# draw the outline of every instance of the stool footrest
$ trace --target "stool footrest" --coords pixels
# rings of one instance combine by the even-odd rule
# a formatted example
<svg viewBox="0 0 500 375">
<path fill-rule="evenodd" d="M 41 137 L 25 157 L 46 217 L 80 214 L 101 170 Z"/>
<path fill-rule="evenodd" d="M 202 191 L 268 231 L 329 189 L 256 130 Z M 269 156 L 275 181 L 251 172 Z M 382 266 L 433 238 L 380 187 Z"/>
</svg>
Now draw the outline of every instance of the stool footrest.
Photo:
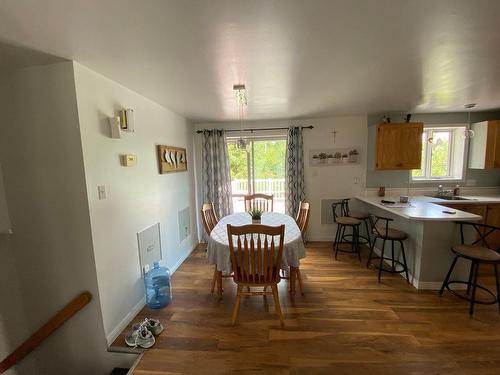
<svg viewBox="0 0 500 375">
<path fill-rule="evenodd" d="M 449 281 L 445 284 L 445 287 L 449 292 L 458 297 L 462 299 L 466 300 L 470 302 L 473 299 L 470 297 L 466 294 L 462 294 L 455 290 L 450 287 L 450 284 L 466 285 L 472 289 L 472 284 L 467 281 L 453 280 Z M 475 299 L 474 302 L 475 303 L 487 305 L 495 304 L 498 302 L 497 298 L 493 292 L 487 288 L 476 283 L 476 288 L 483 290 L 485 292 L 491 296 L 491 299 L 487 300 L 483 300 Z"/>
<path fill-rule="evenodd" d="M 397 266 L 401 267 L 401 270 L 394 269 L 389 265 L 385 264 L 387 267 L 391 267 L 391 269 L 384 268 L 384 264 L 382 266 L 382 272 L 392 273 L 396 274 L 405 272 L 407 269 L 403 263 L 397 260 L 394 260 L 395 268 Z M 373 260 L 380 260 L 380 256 L 374 256 L 376 257 L 372 257 L 370 262 L 367 267 L 372 267 L 376 269 L 380 269 L 380 268 L 379 264 L 377 264 L 373 263 Z M 383 259 L 392 263 L 393 262 L 392 258 L 384 257 L 383 258 Z"/>
</svg>

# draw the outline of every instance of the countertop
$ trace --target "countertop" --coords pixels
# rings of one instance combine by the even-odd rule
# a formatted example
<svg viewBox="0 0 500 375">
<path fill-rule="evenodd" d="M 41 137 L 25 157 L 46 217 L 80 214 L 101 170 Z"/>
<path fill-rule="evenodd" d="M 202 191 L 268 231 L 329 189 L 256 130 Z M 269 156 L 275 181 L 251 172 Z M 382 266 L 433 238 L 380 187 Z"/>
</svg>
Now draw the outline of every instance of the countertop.
<svg viewBox="0 0 500 375">
<path fill-rule="evenodd" d="M 399 202 L 399 197 L 393 196 L 380 197 L 376 196 L 369 197 L 357 196 L 356 199 L 387 211 L 404 218 L 413 220 L 428 221 L 474 221 L 481 220 L 481 216 L 469 213 L 449 207 L 441 206 L 442 203 L 459 205 L 472 204 L 500 204 L 500 197 L 463 196 L 465 198 L 469 198 L 469 200 L 449 200 L 425 196 L 414 196 L 410 197 L 410 206 L 406 207 L 393 207 L 381 204 L 381 199 L 392 201 Z M 456 212 L 454 214 L 446 213 L 442 211 Z"/>
</svg>

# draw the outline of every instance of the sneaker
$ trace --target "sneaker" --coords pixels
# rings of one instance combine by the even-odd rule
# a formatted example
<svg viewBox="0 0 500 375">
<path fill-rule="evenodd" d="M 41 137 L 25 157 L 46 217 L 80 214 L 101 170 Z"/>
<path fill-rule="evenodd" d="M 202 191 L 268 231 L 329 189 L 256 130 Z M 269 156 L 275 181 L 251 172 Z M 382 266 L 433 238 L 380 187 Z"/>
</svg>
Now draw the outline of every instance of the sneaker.
<svg viewBox="0 0 500 375">
<path fill-rule="evenodd" d="M 148 330 L 155 336 L 158 336 L 164 329 L 164 328 L 161 323 L 158 319 L 154 319 L 146 318 L 145 321 L 145 325 Z"/>
<path fill-rule="evenodd" d="M 146 349 L 152 347 L 155 343 L 155 339 L 153 335 L 147 328 L 144 324 L 140 324 L 136 329 L 135 325 L 132 330 L 129 332 L 125 338 L 125 341 L 127 345 L 135 348 L 139 346 Z"/>
</svg>

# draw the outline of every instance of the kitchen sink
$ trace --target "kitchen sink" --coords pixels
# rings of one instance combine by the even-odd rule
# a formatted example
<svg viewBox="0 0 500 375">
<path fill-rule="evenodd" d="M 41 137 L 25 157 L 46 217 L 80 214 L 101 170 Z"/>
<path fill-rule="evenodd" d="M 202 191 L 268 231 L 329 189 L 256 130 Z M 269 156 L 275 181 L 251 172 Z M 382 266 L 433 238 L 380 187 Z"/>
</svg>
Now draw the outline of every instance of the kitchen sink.
<svg viewBox="0 0 500 375">
<path fill-rule="evenodd" d="M 434 198 L 437 198 L 447 200 L 455 200 L 460 201 L 475 200 L 472 198 L 467 198 L 459 196 L 445 195 L 440 195 L 435 194 L 431 195 L 427 195 Z"/>
</svg>

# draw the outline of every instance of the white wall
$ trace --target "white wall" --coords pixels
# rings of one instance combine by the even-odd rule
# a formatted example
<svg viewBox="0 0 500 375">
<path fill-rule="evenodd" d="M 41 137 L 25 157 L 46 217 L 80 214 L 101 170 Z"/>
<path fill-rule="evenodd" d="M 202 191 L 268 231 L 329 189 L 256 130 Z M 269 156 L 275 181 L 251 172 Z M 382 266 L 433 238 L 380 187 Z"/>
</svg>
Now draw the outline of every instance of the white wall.
<svg viewBox="0 0 500 375">
<path fill-rule="evenodd" d="M 18 287 L 21 302 L 10 300 L 2 293 L 2 325 L 10 327 L 8 342 L 20 343 L 78 294 L 85 290 L 90 291 L 94 298 L 89 304 L 41 345 L 28 359 L 36 361 L 36 371 L 23 370 L 23 365 L 16 368 L 21 374 L 106 374 L 123 358 L 107 353 L 97 285 L 97 277 L 92 247 L 90 223 L 74 84 L 73 66 L 70 62 L 28 68 L 2 74 L 0 78 L 0 108 L 2 115 L 0 145 L 0 162 L 3 168 L 5 189 L 13 231 L 11 253 L 7 256 L 16 272 L 18 284 L 9 272 L 0 274 L 0 283 L 13 290 Z M 24 311 L 25 318 L 18 322 Z M 13 319 L 12 310 L 18 318 Z"/>
<path fill-rule="evenodd" d="M 11 225 L 9 216 L 7 203 L 5 195 L 5 191 L 3 179 L 3 173 L 1 163 L 0 166 L 0 234 L 4 233 L 8 233 L 11 228 Z"/>
<path fill-rule="evenodd" d="M 94 72 L 75 62 L 74 69 L 87 189 L 92 227 L 93 242 L 105 332 L 109 340 L 113 339 L 134 312 L 143 305 L 144 287 L 141 277 L 136 233 L 159 221 L 164 264 L 174 270 L 190 253 L 197 242 L 194 220 L 194 185 L 192 149 L 192 126 L 182 117 L 138 94 Z M 156 148 L 157 144 L 186 147 L 188 157 L 188 172 L 159 175 Z M 110 139 L 107 117 L 116 116 L 120 108 L 133 108 L 135 113 L 136 133 L 122 133 L 122 139 Z M 178 226 L 178 211 L 191 206 L 192 214 L 192 235 L 180 244 Z M 124 152 L 137 155 L 137 165 L 133 167 L 121 167 L 119 158 Z M 98 200 L 97 185 L 106 185 L 107 200 Z"/>
<path fill-rule="evenodd" d="M 366 174 L 367 124 L 367 116 L 336 116 L 336 117 L 318 118 L 298 120 L 246 121 L 242 127 L 247 128 L 286 127 L 291 125 L 298 126 L 306 126 L 313 125 L 314 129 L 304 131 L 305 184 L 306 198 L 311 204 L 311 214 L 307 236 L 308 240 L 317 241 L 329 241 L 334 239 L 334 226 L 330 224 L 320 224 L 320 199 L 343 198 L 352 197 L 364 194 Z M 349 148 L 355 147 L 361 150 L 361 164 L 354 166 L 322 167 L 310 167 L 308 161 L 309 149 L 334 148 Z M 197 189 L 197 202 L 198 206 L 202 203 L 201 188 L 201 135 L 195 135 L 195 143 L 197 171 L 196 175 Z M 196 129 L 213 128 L 239 129 L 239 123 L 231 122 L 224 123 L 202 123 L 194 125 Z M 333 141 L 333 132 L 334 128 L 337 132 L 335 145 Z M 203 231 L 203 227 L 199 224 L 199 234 Z M 354 184 L 355 177 L 359 179 L 358 183 Z M 353 206 L 357 203 L 353 202 Z"/>
</svg>

